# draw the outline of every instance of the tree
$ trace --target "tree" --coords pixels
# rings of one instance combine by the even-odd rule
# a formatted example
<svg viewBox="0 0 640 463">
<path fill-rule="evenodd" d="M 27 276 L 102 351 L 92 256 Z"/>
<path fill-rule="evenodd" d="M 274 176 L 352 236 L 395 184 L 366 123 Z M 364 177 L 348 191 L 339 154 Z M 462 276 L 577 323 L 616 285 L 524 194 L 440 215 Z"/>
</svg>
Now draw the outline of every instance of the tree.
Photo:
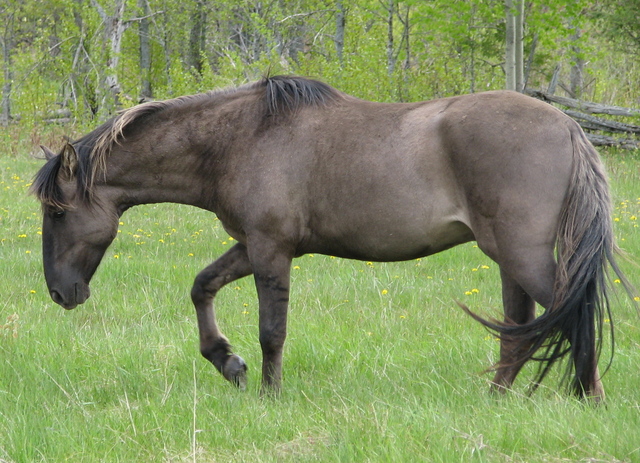
<svg viewBox="0 0 640 463">
<path fill-rule="evenodd" d="M 640 3 L 636 0 L 607 0 L 600 2 L 600 6 L 594 15 L 596 19 L 600 20 L 604 34 L 617 44 L 622 46 L 625 52 L 640 57 Z"/>
<path fill-rule="evenodd" d="M 506 90 L 522 91 L 524 84 L 523 40 L 524 14 L 524 0 L 505 0 L 506 26 L 505 68 L 506 80 Z"/>
</svg>

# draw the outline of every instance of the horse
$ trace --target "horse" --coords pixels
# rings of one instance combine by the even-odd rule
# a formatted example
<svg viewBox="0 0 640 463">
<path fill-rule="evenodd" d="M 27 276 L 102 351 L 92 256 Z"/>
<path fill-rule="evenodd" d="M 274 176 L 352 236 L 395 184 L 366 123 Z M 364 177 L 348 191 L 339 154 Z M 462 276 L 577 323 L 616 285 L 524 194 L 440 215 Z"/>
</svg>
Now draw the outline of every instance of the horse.
<svg viewBox="0 0 640 463">
<path fill-rule="evenodd" d="M 608 290 L 609 267 L 624 278 L 616 263 L 608 180 L 599 156 L 577 123 L 552 106 L 516 92 L 495 91 L 410 103 L 376 103 L 352 97 L 320 81 L 294 76 L 272 76 L 234 88 L 140 104 L 124 111 L 78 140 L 66 143 L 57 154 L 43 146 L 46 161 L 34 178 L 32 191 L 42 204 L 43 271 L 52 301 L 70 310 L 90 297 L 89 282 L 117 232 L 119 217 L 129 208 L 143 204 L 169 202 L 191 205 L 215 213 L 236 244 L 196 275 L 190 294 L 197 317 L 201 353 L 229 381 L 243 390 L 247 383 L 247 366 L 217 326 L 213 301 L 221 287 L 252 274 L 258 294 L 259 338 L 262 354 L 262 392 L 281 391 L 283 347 L 285 341 L 292 260 L 309 252 L 365 261 L 403 261 L 428 256 L 472 240 L 500 269 L 504 320 L 482 317 L 462 306 L 472 316 L 500 337 L 500 354 L 490 388 L 501 393 L 509 389 L 526 361 L 540 361 L 533 385 L 538 385 L 557 361 L 565 359 L 568 388 L 579 397 L 605 398 L 598 369 L 604 318 L 611 318 Z M 536 318 L 536 303 L 544 309 Z"/>
</svg>

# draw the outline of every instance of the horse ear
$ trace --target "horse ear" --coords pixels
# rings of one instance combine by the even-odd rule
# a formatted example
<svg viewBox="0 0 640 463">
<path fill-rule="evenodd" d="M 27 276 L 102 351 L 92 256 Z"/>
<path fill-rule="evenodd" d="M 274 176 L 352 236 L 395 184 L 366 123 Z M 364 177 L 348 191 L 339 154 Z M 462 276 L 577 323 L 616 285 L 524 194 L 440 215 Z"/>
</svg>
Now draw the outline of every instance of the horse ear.
<svg viewBox="0 0 640 463">
<path fill-rule="evenodd" d="M 45 158 L 47 161 L 51 159 L 57 155 L 53 152 L 47 147 L 43 145 L 39 145 L 42 150 L 45 156 Z"/>
<path fill-rule="evenodd" d="M 63 149 L 61 153 L 61 166 L 63 170 L 68 176 L 69 179 L 73 178 L 77 172 L 78 164 L 78 157 L 77 153 L 75 149 L 71 144 L 67 143 Z"/>
</svg>

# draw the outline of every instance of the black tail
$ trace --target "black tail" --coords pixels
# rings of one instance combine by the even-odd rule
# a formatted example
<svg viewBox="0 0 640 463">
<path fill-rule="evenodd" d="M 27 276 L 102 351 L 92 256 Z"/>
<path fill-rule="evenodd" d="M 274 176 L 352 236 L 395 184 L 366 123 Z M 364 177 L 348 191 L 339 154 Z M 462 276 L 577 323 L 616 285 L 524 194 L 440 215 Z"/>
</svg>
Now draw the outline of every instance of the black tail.
<svg viewBox="0 0 640 463">
<path fill-rule="evenodd" d="M 564 206 L 560 218 L 557 237 L 557 267 L 552 305 L 539 317 L 528 324 L 516 325 L 485 320 L 465 309 L 477 320 L 502 337 L 520 340 L 523 345 L 531 346 L 516 363 L 520 364 L 530 360 L 541 361 L 535 383 L 541 382 L 555 362 L 570 354 L 571 360 L 567 372 L 567 378 L 573 372 L 570 387 L 579 397 L 594 392 L 596 385 L 596 369 L 602 346 L 604 319 L 610 319 L 611 341 L 613 346 L 613 323 L 607 290 L 608 284 L 607 270 L 608 264 L 631 294 L 630 287 L 615 261 L 614 254 L 615 248 L 612 224 L 612 210 L 607 179 L 598 154 L 577 125 L 571 134 L 574 151 L 574 167 Z"/>
</svg>

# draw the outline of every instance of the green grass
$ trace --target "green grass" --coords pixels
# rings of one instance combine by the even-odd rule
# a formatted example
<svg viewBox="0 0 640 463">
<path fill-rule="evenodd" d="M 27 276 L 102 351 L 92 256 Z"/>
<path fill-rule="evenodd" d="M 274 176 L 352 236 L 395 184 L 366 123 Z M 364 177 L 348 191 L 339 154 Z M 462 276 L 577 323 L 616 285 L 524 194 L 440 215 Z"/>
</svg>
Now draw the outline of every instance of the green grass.
<svg viewBox="0 0 640 463">
<path fill-rule="evenodd" d="M 188 293 L 195 273 L 233 244 L 213 215 L 191 208 L 173 205 L 139 207 L 124 215 L 121 231 L 93 279 L 91 300 L 69 313 L 54 304 L 48 296 L 41 268 L 39 204 L 26 194 L 29 181 L 41 163 L 26 156 L 0 156 L 0 262 L 3 282 L 0 286 L 0 462 L 187 461 L 213 462 L 350 461 L 517 461 L 640 461 L 640 323 L 634 307 L 623 295 L 614 303 L 616 354 L 604 381 L 608 396 L 606 407 L 593 407 L 575 400 L 558 387 L 558 374 L 551 375 L 532 397 L 526 395 L 532 367 L 523 371 L 512 394 L 498 399 L 487 393 L 490 375 L 482 372 L 497 359 L 497 341 L 455 305 L 456 298 L 483 314 L 498 315 L 501 309 L 498 268 L 471 243 L 426 259 L 402 263 L 372 264 L 308 255 L 294 261 L 289 332 L 285 354 L 284 391 L 280 399 L 260 398 L 256 297 L 252 279 L 243 279 L 220 292 L 216 305 L 220 326 L 249 366 L 249 390 L 239 393 L 199 355 L 195 317 Z M 607 153 L 615 197 L 616 234 L 621 245 L 633 259 L 640 255 L 640 156 L 627 153 Z M 638 267 L 622 262 L 632 281 L 638 285 Z"/>
</svg>

